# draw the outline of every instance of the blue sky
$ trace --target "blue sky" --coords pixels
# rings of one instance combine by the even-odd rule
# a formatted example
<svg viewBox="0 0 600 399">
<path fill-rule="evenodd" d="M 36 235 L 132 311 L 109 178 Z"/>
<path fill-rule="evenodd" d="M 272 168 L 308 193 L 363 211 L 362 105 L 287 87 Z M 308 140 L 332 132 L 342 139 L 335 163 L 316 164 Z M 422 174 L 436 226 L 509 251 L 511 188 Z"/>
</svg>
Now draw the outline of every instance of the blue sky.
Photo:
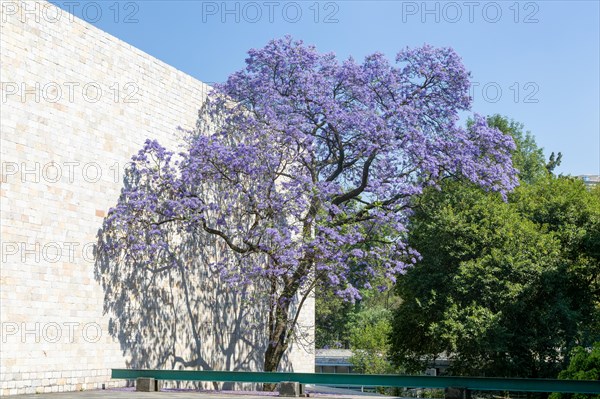
<svg viewBox="0 0 600 399">
<path fill-rule="evenodd" d="M 550 151 L 563 152 L 563 162 L 558 171 L 567 174 L 600 174 L 600 12 L 599 1 L 373 1 L 201 1 L 94 1 L 54 1 L 52 2 L 107 32 L 202 81 L 217 82 L 225 80 L 230 73 L 243 68 L 247 50 L 264 46 L 268 40 L 288 34 L 316 46 L 322 52 L 335 52 L 341 59 L 351 55 L 358 59 L 378 50 L 393 58 L 400 48 L 424 45 L 451 46 L 461 55 L 466 66 L 472 72 L 474 111 L 483 114 L 499 113 L 523 123 L 549 155 Z"/>
</svg>

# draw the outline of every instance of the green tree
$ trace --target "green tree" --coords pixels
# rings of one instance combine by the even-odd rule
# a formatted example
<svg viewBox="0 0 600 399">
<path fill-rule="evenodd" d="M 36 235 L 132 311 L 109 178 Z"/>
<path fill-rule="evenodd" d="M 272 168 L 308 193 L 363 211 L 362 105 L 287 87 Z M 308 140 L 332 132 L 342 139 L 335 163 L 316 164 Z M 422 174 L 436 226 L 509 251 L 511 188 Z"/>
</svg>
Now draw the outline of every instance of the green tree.
<svg viewBox="0 0 600 399">
<path fill-rule="evenodd" d="M 524 131 L 524 125 L 520 123 L 497 114 L 487 118 L 488 125 L 497 128 L 504 133 L 512 136 L 515 142 L 516 147 L 512 155 L 513 166 L 519 171 L 519 178 L 521 182 L 529 183 L 533 183 L 545 177 L 561 164 L 562 157 L 561 153 L 556 154 L 552 152 L 547 162 L 545 160 L 542 148 L 538 146 L 533 135 L 528 131 Z"/>
<path fill-rule="evenodd" d="M 552 334 L 536 330 L 542 325 L 564 325 L 564 321 L 535 308 L 537 298 L 547 296 L 545 283 L 560 276 L 555 259 L 560 255 L 558 241 L 540 232 L 535 224 L 520 217 L 514 209 L 497 197 L 466 186 L 459 182 L 449 182 L 441 193 L 432 191 L 422 207 L 414 216 L 410 243 L 422 254 L 423 259 L 398 280 L 397 291 L 403 301 L 395 315 L 392 339 L 394 361 L 399 364 L 405 363 L 412 371 L 419 371 L 438 354 L 445 353 L 451 355 L 454 361 L 452 368 L 455 373 L 517 376 L 524 372 L 532 376 L 548 375 L 536 359 L 559 358 L 561 354 L 554 342 L 544 341 L 545 345 L 534 341 L 540 341 Z M 535 330 L 537 337 L 530 336 Z"/>
<path fill-rule="evenodd" d="M 350 360 L 354 367 L 354 371 L 366 374 L 384 374 L 393 372 L 394 368 L 388 360 L 389 346 L 389 336 L 391 332 L 391 311 L 381 307 L 368 308 L 354 315 L 353 320 L 348 324 L 352 325 L 350 332 L 350 342 L 353 355 Z"/>
<path fill-rule="evenodd" d="M 330 291 L 317 286 L 315 297 L 315 348 L 325 348 L 329 347 L 338 348 L 348 348 L 350 344 L 350 334 L 347 326 L 352 314 L 355 312 L 356 305 L 344 300 Z"/>
<path fill-rule="evenodd" d="M 497 195 L 459 181 L 448 180 L 440 190 L 430 189 L 419 199 L 419 205 L 411 219 L 409 243 L 423 255 L 421 261 L 399 278 L 396 289 L 403 301 L 394 314 L 391 338 L 392 361 L 413 371 L 422 371 L 426 363 L 442 353 L 454 359 L 451 372 L 457 374 L 534 377 L 555 377 L 565 364 L 571 349 L 577 345 L 586 345 L 599 338 L 600 197 L 597 192 L 587 191 L 582 183 L 574 178 L 554 178 L 531 134 L 522 135 L 522 126 L 494 116 L 490 124 L 510 132 L 515 138 L 517 149 L 513 156 L 521 174 L 521 185 L 505 202 Z"/>
<path fill-rule="evenodd" d="M 547 232 L 552 234 L 560 241 L 563 255 L 563 261 L 570 272 L 580 277 L 585 291 L 597 298 L 600 294 L 600 187 L 587 191 L 584 184 L 580 179 L 564 178 L 554 179 L 544 179 L 535 184 L 516 190 L 511 197 L 511 201 L 522 216 L 530 219 Z"/>
<path fill-rule="evenodd" d="M 596 342 L 590 351 L 582 347 L 577 347 L 573 350 L 570 362 L 568 368 L 560 372 L 558 379 L 588 380 L 600 380 L 600 342 Z M 600 399 L 600 394 L 595 395 L 589 394 L 573 394 L 555 393 L 550 396 L 550 399 Z"/>
<path fill-rule="evenodd" d="M 504 133 L 511 134 L 515 142 L 516 147 L 512 155 L 513 166 L 519 171 L 519 180 L 529 183 L 533 182 L 540 178 L 545 176 L 547 172 L 545 165 L 543 150 L 537 146 L 534 136 L 529 131 L 523 132 L 524 125 L 513 120 L 511 120 L 497 114 L 487 118 L 488 124 L 499 129 Z"/>
</svg>

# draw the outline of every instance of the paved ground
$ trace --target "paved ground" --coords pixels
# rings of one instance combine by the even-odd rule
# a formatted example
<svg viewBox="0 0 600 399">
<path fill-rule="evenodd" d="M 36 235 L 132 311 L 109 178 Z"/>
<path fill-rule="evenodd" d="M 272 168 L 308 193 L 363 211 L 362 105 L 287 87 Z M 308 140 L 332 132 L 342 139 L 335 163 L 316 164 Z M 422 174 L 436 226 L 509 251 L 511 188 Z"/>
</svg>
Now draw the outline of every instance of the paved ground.
<svg viewBox="0 0 600 399">
<path fill-rule="evenodd" d="M 196 392 L 191 393 L 175 392 L 177 393 L 167 392 L 157 392 L 149 393 L 129 391 L 98 390 L 100 391 L 88 391 L 61 393 L 55 393 L 35 394 L 11 396 L 11 398 L 20 399 L 35 399 L 89 399 L 119 399 L 124 398 L 147 399 L 159 398 L 170 399 L 189 399 L 193 398 L 197 399 L 212 398 L 218 396 L 207 396 L 204 394 Z M 231 396 L 223 397 L 223 399 L 232 399 Z M 222 395 L 218 395 L 220 399 Z M 240 399 L 239 396 L 235 399 Z"/>
<path fill-rule="evenodd" d="M 75 392 L 36 394 L 11 396 L 11 398 L 20 399 L 123 399 L 127 398 L 138 399 L 274 399 L 279 398 L 276 394 L 264 393 L 240 392 L 235 393 L 229 392 L 214 392 L 192 391 L 185 392 L 177 391 L 145 392 L 137 392 L 132 389 L 125 390 L 121 389 L 109 390 L 103 390 Z M 329 399 L 381 399 L 381 396 L 373 394 L 368 395 L 358 392 L 354 395 L 331 393 L 326 394 L 320 393 L 310 393 L 310 398 Z"/>
<path fill-rule="evenodd" d="M 36 394 L 12 396 L 16 399 L 91 399 L 120 399 L 124 398 L 143 399 L 214 399 L 265 399 L 265 396 L 235 395 L 230 395 L 218 393 L 190 392 L 142 392 L 115 390 L 99 390 L 97 391 L 88 391 L 76 392 Z"/>
</svg>

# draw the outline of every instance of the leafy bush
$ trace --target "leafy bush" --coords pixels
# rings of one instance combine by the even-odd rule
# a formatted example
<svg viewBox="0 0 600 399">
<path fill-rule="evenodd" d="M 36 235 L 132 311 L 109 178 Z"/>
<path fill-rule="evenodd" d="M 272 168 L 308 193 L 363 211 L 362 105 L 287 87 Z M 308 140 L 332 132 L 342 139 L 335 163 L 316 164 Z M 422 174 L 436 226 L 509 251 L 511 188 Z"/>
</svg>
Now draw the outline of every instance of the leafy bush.
<svg viewBox="0 0 600 399">
<path fill-rule="evenodd" d="M 600 342 L 596 342 L 591 350 L 581 347 L 577 347 L 573 350 L 568 368 L 560 372 L 559 379 L 584 380 L 600 380 Z M 553 393 L 549 399 L 600 399 L 600 394 L 575 394 Z"/>
</svg>

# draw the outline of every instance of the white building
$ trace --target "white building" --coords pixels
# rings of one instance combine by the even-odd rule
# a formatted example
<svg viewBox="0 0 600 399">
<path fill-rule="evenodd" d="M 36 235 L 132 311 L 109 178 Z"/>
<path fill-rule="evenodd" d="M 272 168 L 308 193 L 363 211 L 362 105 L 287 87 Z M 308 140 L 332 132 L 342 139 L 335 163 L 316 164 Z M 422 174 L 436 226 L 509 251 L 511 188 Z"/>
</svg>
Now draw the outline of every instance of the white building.
<svg viewBox="0 0 600 399">
<path fill-rule="evenodd" d="M 592 187 L 596 186 L 600 184 L 600 175 L 580 175 L 576 177 L 578 177 L 582 179 L 587 187 Z"/>
<path fill-rule="evenodd" d="M 196 270 L 187 275 L 167 274 L 160 276 L 160 285 L 142 281 L 140 286 L 119 286 L 123 280 L 105 281 L 103 286 L 98 277 L 100 266 L 92 251 L 107 210 L 116 204 L 123 182 L 123 167 L 149 137 L 174 150 L 178 144 L 177 127 L 192 129 L 209 86 L 44 1 L 1 2 L 1 93 L 0 116 L 1 146 L 1 229 L 0 312 L 1 323 L 0 360 L 0 396 L 26 393 L 70 391 L 122 384 L 110 380 L 110 368 L 214 369 L 219 370 L 260 370 L 265 342 L 264 332 L 253 326 L 252 321 L 262 317 L 259 309 L 247 309 L 235 294 L 218 285 L 208 270 Z M 282 368 L 299 372 L 314 372 L 314 354 L 310 347 L 291 346 Z M 306 302 L 300 323 L 314 337 L 314 301 Z M 117 301 L 106 300 L 117 288 L 129 293 Z"/>
</svg>

